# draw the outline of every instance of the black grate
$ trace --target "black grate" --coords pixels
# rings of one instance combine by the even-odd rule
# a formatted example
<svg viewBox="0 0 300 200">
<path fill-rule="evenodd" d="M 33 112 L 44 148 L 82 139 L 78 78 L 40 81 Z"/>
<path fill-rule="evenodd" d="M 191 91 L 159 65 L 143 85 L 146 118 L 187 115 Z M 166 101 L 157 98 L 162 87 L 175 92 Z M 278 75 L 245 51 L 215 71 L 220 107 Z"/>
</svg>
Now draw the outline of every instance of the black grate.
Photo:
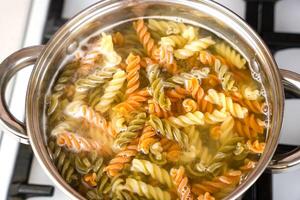
<svg viewBox="0 0 300 200">
<path fill-rule="evenodd" d="M 274 31 L 274 10 L 276 3 L 280 0 L 245 0 L 246 4 L 246 21 L 251 25 L 264 40 L 271 50 L 274 53 L 279 50 L 287 48 L 300 47 L 300 34 L 280 33 Z M 34 196 L 53 195 L 53 187 L 33 185 L 36 190 L 32 191 L 31 185 L 27 184 L 33 154 L 29 146 L 21 145 L 18 157 L 18 161 L 14 170 L 14 176 L 13 176 L 8 199 L 16 199 L 20 200 L 25 199 L 30 196 Z M 47 21 L 45 25 L 42 43 L 45 44 L 52 36 L 67 20 L 61 17 L 64 0 L 52 0 L 50 6 L 48 13 Z M 259 179 L 251 187 L 244 195 L 242 199 L 245 200 L 272 200 L 272 175 L 268 173 L 263 173 Z M 279 145 L 277 152 L 284 153 L 295 147 L 286 145 Z M 286 93 L 286 98 L 296 98 L 293 94 Z"/>
</svg>

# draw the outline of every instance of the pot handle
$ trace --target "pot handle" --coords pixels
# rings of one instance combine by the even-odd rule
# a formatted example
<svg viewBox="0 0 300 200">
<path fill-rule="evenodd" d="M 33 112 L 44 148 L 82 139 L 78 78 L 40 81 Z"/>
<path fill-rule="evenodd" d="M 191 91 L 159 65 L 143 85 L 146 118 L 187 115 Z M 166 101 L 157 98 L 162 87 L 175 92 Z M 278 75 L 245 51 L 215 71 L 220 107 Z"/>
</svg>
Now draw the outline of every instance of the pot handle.
<svg viewBox="0 0 300 200">
<path fill-rule="evenodd" d="M 272 159 L 268 167 L 269 170 L 273 173 L 280 173 L 284 172 L 293 167 L 300 165 L 300 146 L 292 151 L 284 154 L 275 155 Z M 280 69 L 280 70 L 282 77 L 282 81 L 285 89 L 299 96 L 300 96 L 300 74 L 291 71 Z"/>
<path fill-rule="evenodd" d="M 19 140 L 20 143 L 29 144 L 29 139 L 26 133 L 26 128 L 25 123 L 18 120 L 11 114 L 8 108 L 7 102 L 5 100 L 5 94 L 8 82 L 18 71 L 26 67 L 35 63 L 41 52 L 44 46 L 35 46 L 24 48 L 12 54 L 3 61 L 0 65 L 0 126 L 4 128 L 6 131 Z"/>
</svg>

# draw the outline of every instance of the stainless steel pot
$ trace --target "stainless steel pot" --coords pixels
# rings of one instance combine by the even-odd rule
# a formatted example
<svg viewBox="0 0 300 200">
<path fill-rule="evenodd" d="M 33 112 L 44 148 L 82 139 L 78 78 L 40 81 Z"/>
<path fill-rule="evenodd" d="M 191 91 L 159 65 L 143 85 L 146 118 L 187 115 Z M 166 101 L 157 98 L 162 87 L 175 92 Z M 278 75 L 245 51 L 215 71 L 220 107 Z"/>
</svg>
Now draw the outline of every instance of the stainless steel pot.
<svg viewBox="0 0 300 200">
<path fill-rule="evenodd" d="M 1 125 L 21 142 L 31 145 L 36 157 L 43 168 L 61 190 L 74 199 L 84 199 L 81 195 L 67 184 L 61 177 L 52 163 L 48 154 L 46 144 L 45 117 L 44 113 L 45 107 L 45 94 L 49 89 L 59 70 L 58 66 L 63 57 L 69 53 L 79 41 L 96 30 L 104 30 L 115 25 L 141 17 L 152 17 L 181 20 L 192 23 L 210 30 L 237 48 L 250 64 L 253 71 L 259 73 L 265 88 L 271 111 L 266 149 L 258 163 L 257 167 L 251 172 L 244 182 L 235 189 L 226 199 L 235 199 L 242 195 L 257 179 L 267 167 L 273 172 L 282 172 L 300 163 L 300 150 L 298 149 L 286 155 L 275 157 L 271 160 L 278 143 L 283 116 L 284 97 L 283 86 L 296 94 L 300 94 L 300 75 L 286 70 L 279 70 L 267 47 L 261 39 L 243 20 L 227 9 L 209 0 L 112 0 L 106 0 L 98 3 L 81 12 L 63 26 L 45 46 L 36 46 L 23 49 L 9 56 L 0 66 L 0 118 Z M 35 64 L 28 87 L 26 102 L 26 123 L 16 120 L 8 110 L 4 96 L 7 83 L 16 72 L 31 64 Z"/>
</svg>

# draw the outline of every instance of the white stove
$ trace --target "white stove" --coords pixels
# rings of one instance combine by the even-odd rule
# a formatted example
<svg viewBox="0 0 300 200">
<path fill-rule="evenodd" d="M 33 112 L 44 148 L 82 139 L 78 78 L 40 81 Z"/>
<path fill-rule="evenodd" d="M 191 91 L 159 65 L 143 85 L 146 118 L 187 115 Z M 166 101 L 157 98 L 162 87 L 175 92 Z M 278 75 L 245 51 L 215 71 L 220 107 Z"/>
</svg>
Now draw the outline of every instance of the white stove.
<svg viewBox="0 0 300 200">
<path fill-rule="evenodd" d="M 23 43 L 21 38 L 18 42 L 24 46 L 29 46 L 41 43 L 45 23 L 47 16 L 50 0 L 24 0 L 27 4 L 27 19 L 23 21 L 25 27 Z M 15 160 L 19 145 L 16 141 L 4 134 L 2 138 L 0 136 L 0 161 L 1 165 L 0 176 L 0 199 L 6 199 L 8 189 L 13 171 Z M 275 21 L 275 31 L 285 32 L 300 33 L 300 0 L 286 0 L 280 1 L 276 4 Z M 287 199 L 296 200 L 300 199 L 300 190 L 298 189 L 300 184 L 300 170 L 295 171 L 273 176 L 273 199 L 278 200 Z M 291 99 L 293 100 L 286 100 L 285 107 L 285 114 L 280 143 L 285 144 L 300 145 L 300 136 L 298 133 L 300 129 L 297 116 L 300 111 L 300 100 Z M 22 71 L 13 81 L 10 92 L 10 107 L 13 113 L 20 119 L 24 118 L 24 102 L 20 103 L 21 99 L 25 99 L 26 85 L 30 75 L 31 69 L 29 68 Z M 288 69 L 300 73 L 300 48 L 280 51 L 276 53 L 275 58 L 278 64 L 281 68 Z M 98 0 L 65 0 L 63 8 L 63 18 L 70 18 L 79 11 L 97 1 Z M 52 182 L 41 168 L 35 157 L 32 163 L 29 180 L 29 183 L 36 184 L 49 184 L 53 185 Z M 245 18 L 246 4 L 244 0 L 214 0 L 229 8 L 235 12 L 243 18 Z M 36 197 L 31 199 L 39 200 L 62 199 L 67 200 L 68 198 L 56 187 L 53 197 Z M 7 2 L 0 1 L 0 26 L 2 17 L 7 17 L 1 15 L 1 6 Z M 5 53 L 2 55 L 0 50 L 0 60 L 9 54 Z M 1 31 L 9 34 L 10 30 L 6 29 Z M 17 13 L 14 12 L 16 18 L 18 18 Z M 12 50 L 22 47 L 20 45 Z"/>
</svg>

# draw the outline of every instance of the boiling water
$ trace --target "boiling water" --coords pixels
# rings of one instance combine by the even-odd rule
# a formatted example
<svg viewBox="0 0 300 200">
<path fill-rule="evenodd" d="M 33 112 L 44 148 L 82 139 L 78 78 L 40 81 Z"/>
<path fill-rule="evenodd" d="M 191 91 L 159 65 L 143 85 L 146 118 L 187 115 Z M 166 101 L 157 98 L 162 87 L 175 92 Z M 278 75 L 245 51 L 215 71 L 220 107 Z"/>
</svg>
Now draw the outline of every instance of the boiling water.
<svg viewBox="0 0 300 200">
<path fill-rule="evenodd" d="M 181 20 L 169 21 L 158 19 L 146 19 L 120 24 L 115 27 L 97 32 L 79 43 L 74 43 L 67 51 L 71 54 L 61 61 L 63 67 L 50 91 L 46 110 L 49 153 L 62 177 L 73 187 L 84 196 L 90 199 L 182 199 L 188 198 L 193 199 L 221 199 L 234 190 L 255 166 L 264 150 L 268 124 L 269 109 L 260 74 L 249 66 L 247 60 L 228 44 L 208 30 L 187 23 L 183 24 Z"/>
</svg>

